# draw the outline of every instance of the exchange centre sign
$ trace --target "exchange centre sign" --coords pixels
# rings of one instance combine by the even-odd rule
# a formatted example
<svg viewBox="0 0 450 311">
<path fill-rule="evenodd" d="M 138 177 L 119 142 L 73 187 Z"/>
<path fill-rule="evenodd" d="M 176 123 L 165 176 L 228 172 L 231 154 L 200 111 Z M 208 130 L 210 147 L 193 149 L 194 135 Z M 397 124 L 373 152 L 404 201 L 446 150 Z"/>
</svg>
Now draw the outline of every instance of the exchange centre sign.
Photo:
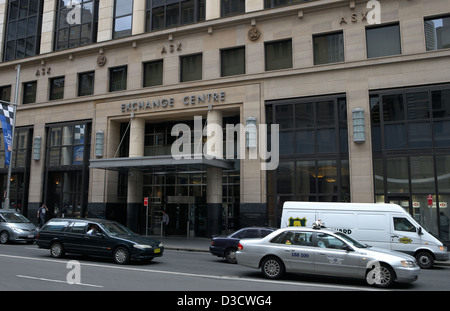
<svg viewBox="0 0 450 311">
<path fill-rule="evenodd" d="M 201 94 L 187 95 L 183 95 L 177 99 L 174 97 L 164 97 L 156 98 L 145 100 L 138 100 L 126 103 L 121 103 L 121 112 L 124 113 L 149 112 L 157 110 L 174 108 L 179 101 L 185 106 L 189 106 L 206 104 L 221 103 L 225 102 L 226 98 L 226 94 L 225 90 L 220 92 L 206 93 Z"/>
</svg>

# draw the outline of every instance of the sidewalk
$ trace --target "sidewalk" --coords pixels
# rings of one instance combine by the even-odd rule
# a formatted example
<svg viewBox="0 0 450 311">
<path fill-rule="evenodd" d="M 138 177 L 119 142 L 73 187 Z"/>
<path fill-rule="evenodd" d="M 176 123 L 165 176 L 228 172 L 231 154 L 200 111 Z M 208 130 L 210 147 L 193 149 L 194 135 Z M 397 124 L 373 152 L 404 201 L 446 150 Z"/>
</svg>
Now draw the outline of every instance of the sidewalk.
<svg viewBox="0 0 450 311">
<path fill-rule="evenodd" d="M 205 252 L 209 252 L 209 247 L 211 243 L 211 239 L 202 237 L 191 237 L 191 238 L 179 236 L 171 236 L 165 237 L 154 235 L 150 235 L 149 237 L 162 242 L 164 245 L 165 249 L 177 250 L 192 251 Z"/>
</svg>

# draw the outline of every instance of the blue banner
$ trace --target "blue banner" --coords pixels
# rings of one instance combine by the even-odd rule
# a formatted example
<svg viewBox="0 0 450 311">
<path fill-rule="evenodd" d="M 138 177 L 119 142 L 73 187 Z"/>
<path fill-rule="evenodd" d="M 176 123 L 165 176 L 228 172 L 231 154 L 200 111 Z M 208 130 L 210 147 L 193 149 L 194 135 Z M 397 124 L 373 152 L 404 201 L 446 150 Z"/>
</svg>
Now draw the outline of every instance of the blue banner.
<svg viewBox="0 0 450 311">
<path fill-rule="evenodd" d="M 10 165 L 11 156 L 12 148 L 13 148 L 12 143 L 12 139 L 13 135 L 12 130 L 12 125 L 14 121 L 14 111 L 12 106 L 2 104 L 1 106 L 0 113 L 0 120 L 3 131 L 4 140 L 5 146 L 5 165 L 8 166 Z"/>
</svg>

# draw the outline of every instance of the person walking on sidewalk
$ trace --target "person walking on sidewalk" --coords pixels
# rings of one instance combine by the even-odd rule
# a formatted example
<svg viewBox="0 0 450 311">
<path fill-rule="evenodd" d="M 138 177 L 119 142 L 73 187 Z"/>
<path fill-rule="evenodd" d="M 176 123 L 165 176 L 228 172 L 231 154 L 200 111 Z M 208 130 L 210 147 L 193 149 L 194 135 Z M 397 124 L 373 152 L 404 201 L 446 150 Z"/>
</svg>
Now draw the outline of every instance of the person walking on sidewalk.
<svg viewBox="0 0 450 311">
<path fill-rule="evenodd" d="M 48 211 L 48 209 L 45 203 L 43 203 L 43 205 L 39 208 L 37 213 L 37 217 L 39 221 L 39 228 L 42 228 L 46 221 L 46 215 Z"/>
<path fill-rule="evenodd" d="M 167 227 L 169 223 L 169 215 L 164 211 L 162 211 L 163 217 L 162 215 L 163 232 L 163 236 L 167 236 L 168 235 L 167 228 Z"/>
</svg>

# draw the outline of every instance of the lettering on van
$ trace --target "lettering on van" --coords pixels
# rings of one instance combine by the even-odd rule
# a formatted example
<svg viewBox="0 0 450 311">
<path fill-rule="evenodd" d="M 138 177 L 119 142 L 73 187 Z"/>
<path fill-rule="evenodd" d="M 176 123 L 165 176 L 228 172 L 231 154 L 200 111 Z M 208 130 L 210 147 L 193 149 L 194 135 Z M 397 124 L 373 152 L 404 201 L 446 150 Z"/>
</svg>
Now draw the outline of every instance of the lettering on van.
<svg viewBox="0 0 450 311">
<path fill-rule="evenodd" d="M 350 235 L 352 234 L 352 229 L 338 228 L 328 228 L 328 229 L 341 232 L 345 234 Z"/>
<path fill-rule="evenodd" d="M 399 242 L 404 244 L 408 244 L 412 243 L 412 239 L 405 237 L 401 238 L 398 239 Z"/>
<path fill-rule="evenodd" d="M 289 220 L 289 226 L 298 227 L 305 227 L 306 225 L 307 220 L 306 217 L 301 218 L 301 220 L 298 216 L 297 218 L 290 217 Z"/>
</svg>

